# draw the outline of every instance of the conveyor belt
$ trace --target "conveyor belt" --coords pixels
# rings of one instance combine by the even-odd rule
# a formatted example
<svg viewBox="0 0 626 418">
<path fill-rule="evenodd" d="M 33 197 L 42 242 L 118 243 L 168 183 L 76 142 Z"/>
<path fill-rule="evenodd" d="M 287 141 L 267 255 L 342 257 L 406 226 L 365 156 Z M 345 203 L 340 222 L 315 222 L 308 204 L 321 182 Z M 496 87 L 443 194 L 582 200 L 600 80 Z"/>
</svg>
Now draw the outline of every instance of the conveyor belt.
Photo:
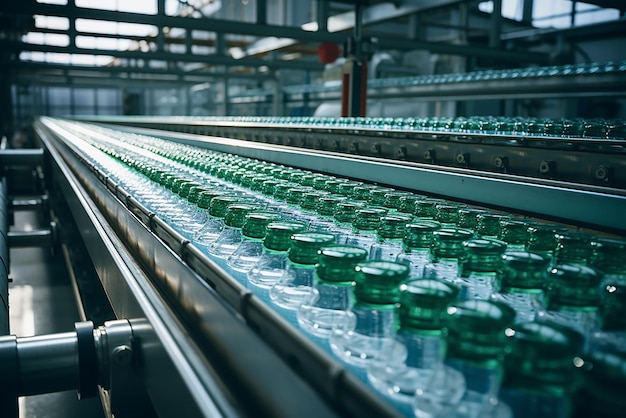
<svg viewBox="0 0 626 418">
<path fill-rule="evenodd" d="M 111 117 L 97 120 L 113 123 L 129 132 L 144 133 L 183 143 L 339 176 L 348 177 L 443 197 L 618 233 L 626 232 L 626 221 L 621 214 L 626 213 L 626 164 L 624 140 L 612 139 L 495 134 L 463 133 L 457 131 L 343 126 L 339 123 L 318 125 L 299 123 L 292 124 L 290 118 L 246 119 L 193 118 Z M 496 168 L 496 159 L 503 163 Z"/>
<path fill-rule="evenodd" d="M 145 385 L 149 396 L 160 416 L 359 416 L 396 416 L 396 411 L 331 358 L 313 345 L 221 269 L 156 215 L 149 211 L 95 165 L 86 148 L 80 146 L 81 140 L 48 118 L 36 124 L 36 129 L 51 155 L 54 179 L 60 186 L 80 227 L 98 274 L 117 318 L 127 318 L 138 332 L 143 361 L 137 371 Z"/>
</svg>

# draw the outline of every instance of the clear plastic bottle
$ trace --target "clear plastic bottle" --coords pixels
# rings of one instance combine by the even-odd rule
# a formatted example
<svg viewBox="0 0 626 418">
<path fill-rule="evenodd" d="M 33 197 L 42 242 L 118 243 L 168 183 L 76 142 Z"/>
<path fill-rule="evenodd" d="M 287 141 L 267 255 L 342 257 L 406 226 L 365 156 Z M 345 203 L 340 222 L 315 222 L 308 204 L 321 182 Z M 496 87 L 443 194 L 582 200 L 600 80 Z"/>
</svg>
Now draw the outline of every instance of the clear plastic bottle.
<svg viewBox="0 0 626 418">
<path fill-rule="evenodd" d="M 267 230 L 267 226 L 272 222 L 278 221 L 280 217 L 279 214 L 272 212 L 252 212 L 247 214 L 241 231 L 242 235 L 242 240 L 237 248 L 227 259 L 227 266 L 234 271 L 242 274 L 234 275 L 239 278 L 244 283 L 247 276 L 247 272 L 256 264 L 263 253 L 263 243 Z"/>
<path fill-rule="evenodd" d="M 405 230 L 405 235 L 403 239 L 403 251 L 397 257 L 395 261 L 406 264 L 410 267 L 409 277 L 413 279 L 418 278 L 422 278 L 424 272 L 424 268 L 431 260 L 431 250 L 434 240 L 434 232 L 440 228 L 440 224 L 433 221 L 415 221 L 406 225 Z"/>
<path fill-rule="evenodd" d="M 387 261 L 395 261 L 397 257 L 403 250 L 403 240 L 405 233 L 406 226 L 411 220 L 412 216 L 395 213 L 381 217 L 380 223 L 377 232 L 377 240 L 372 245 L 369 250 L 369 259 Z"/>
<path fill-rule="evenodd" d="M 328 338 L 334 328 L 342 328 L 347 320 L 350 308 L 354 302 L 353 291 L 356 272 L 355 268 L 358 263 L 366 260 L 368 254 L 366 250 L 359 247 L 343 245 L 331 245 L 319 249 L 319 260 L 314 277 L 315 298 L 311 302 L 300 305 L 297 314 L 298 323 L 303 330 L 317 337 Z"/>
<path fill-rule="evenodd" d="M 353 225 L 353 230 L 350 236 L 346 240 L 346 245 L 354 245 L 369 250 L 377 238 L 377 231 L 381 218 L 386 215 L 387 211 L 381 208 L 374 208 L 366 206 L 367 207 L 356 209 Z"/>
<path fill-rule="evenodd" d="M 400 298 L 401 285 L 408 277 L 409 267 L 403 264 L 392 262 L 370 260 L 357 265 L 354 292 L 355 302 L 350 310 L 356 321 L 346 323 L 344 328 L 334 328 L 329 341 L 332 351 L 337 357 L 345 362 L 358 368 L 366 368 L 370 365 L 372 360 L 378 357 L 385 348 L 394 341 L 397 329 L 397 311 Z"/>
<path fill-rule="evenodd" d="M 524 251 L 516 251 L 504 253 L 500 285 L 500 291 L 491 296 L 494 300 L 505 303 L 513 308 L 516 312 L 516 322 L 529 322 L 535 320 L 538 312 L 545 308 L 544 289 L 548 279 L 548 269 L 551 263 L 550 259 L 541 255 Z"/>
<path fill-rule="evenodd" d="M 436 278 L 456 284 L 460 271 L 460 261 L 464 258 L 466 249 L 464 243 L 473 238 L 473 232 L 469 230 L 458 228 L 442 228 L 433 232 L 434 236 L 434 241 L 431 250 L 431 262 L 425 266 L 423 274 L 425 278 Z"/>
<path fill-rule="evenodd" d="M 249 271 L 247 276 L 249 288 L 264 300 L 269 300 L 268 290 L 280 280 L 286 270 L 287 264 L 287 257 L 291 242 L 291 236 L 295 234 L 304 232 L 307 229 L 305 223 L 287 222 L 273 222 L 267 225 L 266 235 L 263 241 L 263 253 L 259 259 Z"/>
<path fill-rule="evenodd" d="M 601 273 L 591 267 L 572 264 L 559 264 L 551 267 L 549 271 L 548 280 L 546 288 L 546 309 L 538 312 L 538 320 L 552 321 L 575 329 L 585 337 L 587 344 L 592 333 L 598 326 L 599 317 Z"/>
<path fill-rule="evenodd" d="M 576 368 L 574 364 L 582 355 L 583 338 L 581 334 L 567 327 L 552 323 L 525 322 L 514 325 L 509 332 L 511 343 L 511 351 L 505 358 L 505 373 L 499 396 L 511 409 L 515 417 L 559 418 L 569 418 L 572 414 L 572 397 L 576 386 Z"/>
<path fill-rule="evenodd" d="M 197 231 L 193 237 L 193 242 L 198 245 L 205 248 L 209 246 L 217 239 L 224 228 L 224 216 L 226 215 L 228 206 L 236 203 L 240 201 L 240 197 L 233 195 L 218 195 L 210 198 L 208 211 L 209 217 L 204 225 Z"/>
<path fill-rule="evenodd" d="M 235 251 L 242 241 L 243 238 L 241 230 L 244 224 L 247 214 L 255 210 L 255 206 L 242 203 L 237 203 L 228 206 L 224 219 L 224 227 L 220 234 L 211 245 L 208 246 L 208 251 L 211 255 L 222 259 L 226 259 Z"/>
<path fill-rule="evenodd" d="M 511 417 L 511 411 L 498 397 L 503 371 L 503 360 L 508 348 L 506 330 L 514 322 L 515 311 L 506 305 L 486 300 L 467 300 L 450 305 L 447 310 L 448 315 L 446 326 L 448 331 L 447 340 L 446 364 L 459 372 L 464 377 L 459 381 L 449 381 L 447 391 L 456 394 L 462 392 L 461 396 L 448 397 L 432 392 L 428 389 L 416 392 L 414 410 L 416 417 L 471 417 L 475 418 L 492 417 Z M 438 378 L 435 373 L 433 379 Z M 433 384 L 433 388 L 439 387 Z"/>
<path fill-rule="evenodd" d="M 419 279 L 405 283 L 401 289 L 399 313 L 399 322 L 400 326 L 396 339 L 397 345 L 391 344 L 377 359 L 373 360 L 368 370 L 368 379 L 372 386 L 398 406 L 401 411 L 408 415 L 412 415 L 414 396 L 417 391 L 429 390 L 433 394 L 437 393 L 443 396 L 460 398 L 462 392 L 455 394 L 450 392 L 446 382 L 464 379 L 458 372 L 444 365 L 446 347 L 445 338 L 445 321 L 447 307 L 455 300 L 459 290 L 456 286 L 439 280 Z M 435 373 L 440 377 L 433 379 Z M 438 384 L 438 389 L 432 386 Z"/>
<path fill-rule="evenodd" d="M 502 265 L 502 256 L 506 249 L 506 243 L 494 239 L 474 238 L 465 242 L 465 255 L 461 261 L 458 283 L 461 289 L 459 299 L 489 299 L 492 295 L 498 291 L 500 284 L 499 276 Z"/>
<path fill-rule="evenodd" d="M 288 254 L 286 268 L 280 280 L 271 287 L 269 293 L 271 302 L 286 318 L 294 323 L 297 323 L 297 309 L 304 303 L 311 304 L 315 298 L 314 283 L 314 277 L 319 257 L 319 250 L 323 247 L 334 244 L 334 235 L 312 232 L 305 232 L 292 235 L 290 247 Z"/>
</svg>

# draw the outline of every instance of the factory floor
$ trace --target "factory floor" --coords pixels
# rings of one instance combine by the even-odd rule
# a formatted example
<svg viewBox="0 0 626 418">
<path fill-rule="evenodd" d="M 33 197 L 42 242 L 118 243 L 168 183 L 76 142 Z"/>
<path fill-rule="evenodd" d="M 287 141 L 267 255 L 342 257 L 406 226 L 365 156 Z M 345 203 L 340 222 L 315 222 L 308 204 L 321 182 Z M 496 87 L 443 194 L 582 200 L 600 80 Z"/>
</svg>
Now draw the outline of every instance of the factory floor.
<svg viewBox="0 0 626 418">
<path fill-rule="evenodd" d="M 18 337 L 72 331 L 74 322 L 80 321 L 78 310 L 62 254 L 52 254 L 50 248 L 12 248 L 10 252 L 10 275 L 12 282 L 9 289 L 10 331 Z M 92 398 L 79 401 L 75 390 L 57 393 L 23 397 L 19 401 L 20 418 L 102 418 L 104 414 L 99 398 Z M 31 230 L 41 227 L 35 212 L 15 212 L 15 223 L 10 230 Z"/>
</svg>

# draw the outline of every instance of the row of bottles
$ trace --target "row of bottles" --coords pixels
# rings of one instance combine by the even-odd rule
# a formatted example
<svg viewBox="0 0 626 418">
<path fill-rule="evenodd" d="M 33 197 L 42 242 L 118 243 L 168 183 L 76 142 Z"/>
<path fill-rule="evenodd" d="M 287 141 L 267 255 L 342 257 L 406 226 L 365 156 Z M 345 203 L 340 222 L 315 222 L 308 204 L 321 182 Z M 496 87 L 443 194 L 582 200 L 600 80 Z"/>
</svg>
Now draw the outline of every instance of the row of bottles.
<svg viewBox="0 0 626 418">
<path fill-rule="evenodd" d="M 626 331 L 624 287 L 626 280 L 626 242 L 513 215 L 373 185 L 97 127 L 58 122 L 104 153 L 98 162 L 102 170 L 221 265 L 237 280 L 385 396 L 408 416 L 429 417 L 585 416 L 580 411 L 600 411 L 607 416 L 619 413 L 620 396 L 597 388 L 611 379 L 622 383 L 626 377 Z M 576 405 L 574 393 L 586 393 L 591 404 Z"/>
<path fill-rule="evenodd" d="M 328 117 L 242 117 L 192 117 L 183 119 L 192 122 L 222 123 L 266 125 L 279 128 L 286 126 L 291 128 L 326 129 L 336 128 L 382 132 L 391 130 L 395 131 L 476 134 L 523 137 L 577 138 L 622 140 L 626 139 L 626 120 L 595 118 L 590 119 L 572 118 L 500 117 L 489 116 L 455 117 L 350 117 L 343 118 Z"/>
<path fill-rule="evenodd" d="M 568 77 L 589 75 L 622 73 L 626 72 L 626 61 L 609 61 L 607 62 L 595 62 L 574 64 L 543 66 L 535 66 L 520 68 L 495 70 L 493 69 L 468 72 L 414 76 L 410 77 L 384 78 L 373 79 L 368 81 L 368 88 L 392 88 L 439 84 L 505 80 L 530 79 L 544 77 Z M 285 91 L 290 94 L 297 94 L 326 91 L 330 88 L 340 88 L 340 84 L 332 86 L 324 85 L 313 85 L 291 86 L 285 87 Z"/>
</svg>

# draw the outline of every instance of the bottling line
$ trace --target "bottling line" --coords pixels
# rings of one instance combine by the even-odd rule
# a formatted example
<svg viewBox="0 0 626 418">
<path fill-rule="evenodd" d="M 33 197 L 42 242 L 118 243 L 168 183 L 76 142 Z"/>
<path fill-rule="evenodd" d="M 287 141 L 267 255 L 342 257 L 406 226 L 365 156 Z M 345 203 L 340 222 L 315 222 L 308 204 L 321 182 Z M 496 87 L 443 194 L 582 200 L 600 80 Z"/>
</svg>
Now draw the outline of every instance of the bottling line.
<svg viewBox="0 0 626 418">
<path fill-rule="evenodd" d="M 5 249 L 24 240 L 53 240 L 67 261 L 84 322 L 76 323 L 74 332 L 28 337 L 0 337 L 2 411 L 7 416 L 17 416 L 17 397 L 75 388 L 81 398 L 99 395 L 108 412 L 116 417 L 145 416 L 402 416 L 402 412 L 334 356 L 314 342 L 237 279 L 218 261 L 176 227 L 165 209 L 161 214 L 148 208 L 145 197 L 131 187 L 105 157 L 139 168 L 132 160 L 144 154 L 155 170 L 168 164 L 163 158 L 167 150 L 192 149 L 196 154 L 195 168 L 211 173 L 210 161 L 203 165 L 202 152 L 241 157 L 266 164 L 269 170 L 291 169 L 324 179 L 371 186 L 365 192 L 377 195 L 373 188 L 440 199 L 526 219 L 554 223 L 609 238 L 622 238 L 625 232 L 624 137 L 591 137 L 477 130 L 449 127 L 425 127 L 428 121 L 363 118 L 208 118 L 94 117 L 75 120 L 40 118 L 34 126 L 42 148 L 33 150 L 5 150 L 0 154 L 6 180 L 11 181 L 14 167 L 31 167 L 49 212 L 51 229 L 34 234 L 7 233 L 9 201 L 3 189 L 3 261 L 9 260 Z M 249 175 L 247 184 L 252 190 L 262 178 Z M 222 177 L 244 185 L 246 176 L 232 177 Z M 154 146 L 139 150 L 143 139 Z M 9 322 L 3 309 L 3 328 Z M 610 174 L 599 176 L 600 166 Z"/>
</svg>

